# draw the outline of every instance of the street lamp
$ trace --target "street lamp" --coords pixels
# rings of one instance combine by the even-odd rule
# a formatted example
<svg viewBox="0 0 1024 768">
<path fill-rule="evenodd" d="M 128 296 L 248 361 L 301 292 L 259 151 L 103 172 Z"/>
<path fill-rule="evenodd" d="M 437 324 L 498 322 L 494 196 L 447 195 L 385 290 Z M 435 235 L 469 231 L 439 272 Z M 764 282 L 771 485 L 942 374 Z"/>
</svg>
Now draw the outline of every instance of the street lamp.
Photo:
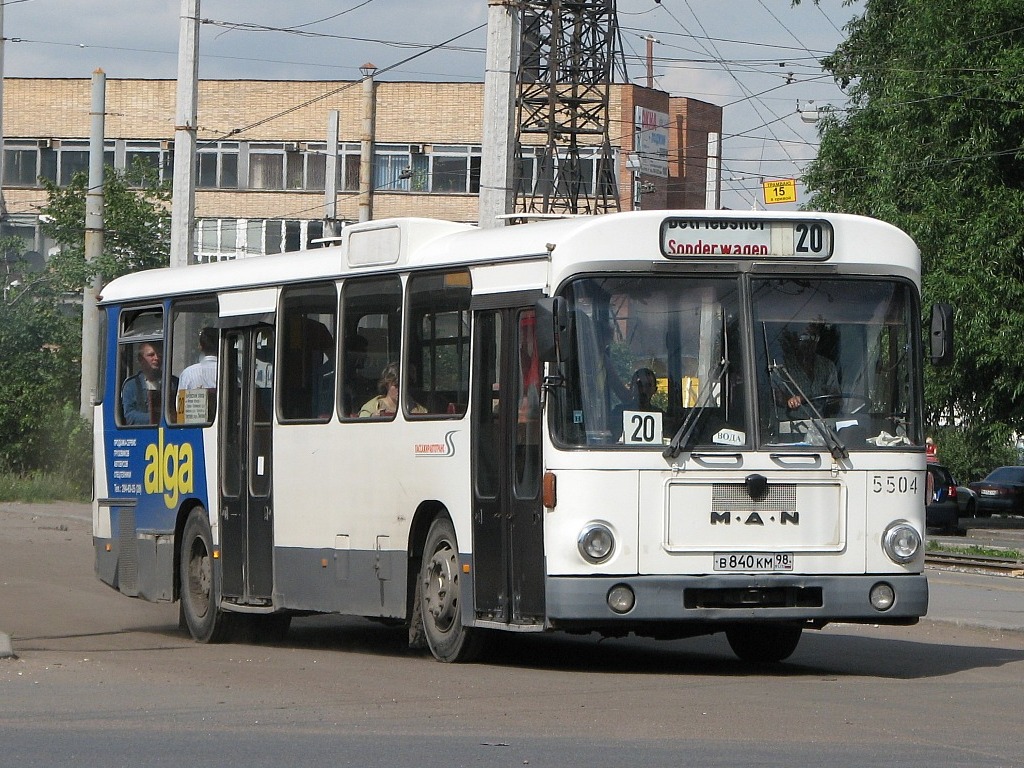
<svg viewBox="0 0 1024 768">
<path fill-rule="evenodd" d="M 359 70 L 363 78 L 372 78 L 377 69 L 375 65 L 369 62 L 360 65 Z"/>
</svg>

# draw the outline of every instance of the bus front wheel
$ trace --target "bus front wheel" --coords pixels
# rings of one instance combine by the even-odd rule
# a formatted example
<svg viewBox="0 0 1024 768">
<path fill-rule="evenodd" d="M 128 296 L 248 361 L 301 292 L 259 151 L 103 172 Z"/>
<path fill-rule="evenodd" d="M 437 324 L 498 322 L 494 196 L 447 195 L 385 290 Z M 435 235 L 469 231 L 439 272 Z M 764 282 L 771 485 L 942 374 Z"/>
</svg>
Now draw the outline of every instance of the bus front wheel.
<svg viewBox="0 0 1024 768">
<path fill-rule="evenodd" d="M 423 633 L 428 647 L 436 659 L 446 662 L 468 662 L 478 657 L 482 647 L 482 639 L 478 633 L 462 624 L 461 617 L 460 572 L 455 531 L 448 517 L 438 517 L 433 521 L 426 537 L 417 586 L 418 620 L 422 621 Z"/>
<path fill-rule="evenodd" d="M 767 624 L 752 623 L 730 626 L 725 631 L 728 642 L 736 656 L 746 662 L 758 664 L 769 664 L 783 661 L 795 651 L 802 633 L 802 627 L 798 625 L 784 624 Z"/>
<path fill-rule="evenodd" d="M 218 608 L 219 592 L 213 558 L 212 535 L 205 507 L 197 507 L 191 511 L 184 525 L 179 565 L 181 612 L 189 632 L 198 643 L 215 643 L 224 641 L 230 633 L 231 617 Z"/>
</svg>

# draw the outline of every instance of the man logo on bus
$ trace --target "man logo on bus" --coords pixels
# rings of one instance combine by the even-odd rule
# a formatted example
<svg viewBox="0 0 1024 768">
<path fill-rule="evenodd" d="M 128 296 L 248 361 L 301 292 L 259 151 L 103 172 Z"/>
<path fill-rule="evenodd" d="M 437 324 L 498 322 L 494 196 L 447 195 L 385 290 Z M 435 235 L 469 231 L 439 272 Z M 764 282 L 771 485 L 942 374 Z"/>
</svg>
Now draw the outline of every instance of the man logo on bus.
<svg viewBox="0 0 1024 768">
<path fill-rule="evenodd" d="M 160 429 L 158 435 L 158 443 L 148 445 L 145 454 L 144 487 L 146 492 L 152 494 L 163 494 L 166 507 L 170 509 L 176 508 L 180 496 L 194 491 L 193 474 L 193 449 L 190 443 L 175 444 L 164 442 L 164 430 Z"/>
</svg>

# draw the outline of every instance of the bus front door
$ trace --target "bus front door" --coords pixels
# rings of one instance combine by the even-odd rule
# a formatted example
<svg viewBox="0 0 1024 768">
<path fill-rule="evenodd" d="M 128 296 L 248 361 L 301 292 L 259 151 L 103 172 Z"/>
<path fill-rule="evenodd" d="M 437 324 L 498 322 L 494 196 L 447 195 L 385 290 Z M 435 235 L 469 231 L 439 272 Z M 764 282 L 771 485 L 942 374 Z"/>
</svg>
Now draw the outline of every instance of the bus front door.
<svg viewBox="0 0 1024 768">
<path fill-rule="evenodd" d="M 474 521 L 473 564 L 476 617 L 518 624 L 542 624 L 545 612 L 544 585 L 545 570 L 541 486 L 540 362 L 537 358 L 533 309 L 498 309 L 479 312 L 476 317 L 473 450 Z"/>
<path fill-rule="evenodd" d="M 225 331 L 221 355 L 224 407 L 221 422 L 221 454 L 220 509 L 222 576 L 222 595 L 231 602 L 254 605 L 270 605 L 272 601 L 273 579 L 273 514 L 271 482 L 273 398 L 274 332 L 268 325 Z"/>
</svg>

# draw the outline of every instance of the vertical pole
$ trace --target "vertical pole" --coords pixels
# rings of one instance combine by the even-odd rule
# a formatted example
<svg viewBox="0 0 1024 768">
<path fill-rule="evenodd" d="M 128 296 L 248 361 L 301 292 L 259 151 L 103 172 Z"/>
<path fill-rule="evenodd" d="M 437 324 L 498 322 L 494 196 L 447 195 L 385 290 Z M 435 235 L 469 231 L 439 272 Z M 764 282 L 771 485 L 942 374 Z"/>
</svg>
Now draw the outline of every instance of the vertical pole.
<svg viewBox="0 0 1024 768">
<path fill-rule="evenodd" d="M 3 89 L 5 42 L 3 31 L 4 0 L 0 0 L 0 219 L 5 218 L 7 213 L 3 190 L 4 159 L 3 144 L 4 135 L 3 132 Z"/>
<path fill-rule="evenodd" d="M 716 132 L 709 132 L 708 137 L 706 171 L 705 209 L 716 210 L 720 207 L 721 190 L 720 175 L 720 135 Z"/>
<path fill-rule="evenodd" d="M 501 227 L 505 221 L 500 216 L 511 213 L 513 206 L 514 140 L 513 127 L 516 123 L 515 104 L 515 87 L 518 66 L 514 66 L 520 24 L 518 11 L 509 0 L 488 0 L 488 33 L 484 95 L 482 151 L 478 222 L 482 228 Z"/>
<path fill-rule="evenodd" d="M 368 62 L 360 68 L 363 75 L 363 130 L 361 140 L 361 150 L 359 174 L 360 191 L 359 198 L 359 210 L 358 221 L 363 222 L 373 220 L 373 177 L 372 168 L 375 122 L 375 91 L 374 74 L 376 67 Z"/>
<path fill-rule="evenodd" d="M 649 90 L 654 88 L 653 46 L 655 38 L 650 34 L 645 37 L 646 43 L 646 86 Z"/>
<path fill-rule="evenodd" d="M 194 235 L 196 139 L 197 128 L 199 15 L 200 0 L 181 0 L 181 10 L 177 83 L 177 98 L 175 124 L 174 165 L 172 191 L 170 267 L 183 266 L 194 260 Z"/>
<path fill-rule="evenodd" d="M 104 248 L 104 165 L 105 111 L 105 74 L 102 69 L 97 69 L 92 76 L 90 123 L 89 180 L 86 198 L 85 235 L 85 259 L 89 274 L 86 284 L 83 288 L 82 313 L 82 343 L 80 397 L 80 415 L 91 424 L 99 367 L 99 313 L 97 301 L 102 281 L 97 265 Z"/>
<path fill-rule="evenodd" d="M 339 110 L 330 110 L 328 114 L 327 129 L 327 139 L 325 173 L 325 188 L 324 237 L 334 237 L 338 235 L 337 205 L 337 172 L 339 128 Z"/>
</svg>

